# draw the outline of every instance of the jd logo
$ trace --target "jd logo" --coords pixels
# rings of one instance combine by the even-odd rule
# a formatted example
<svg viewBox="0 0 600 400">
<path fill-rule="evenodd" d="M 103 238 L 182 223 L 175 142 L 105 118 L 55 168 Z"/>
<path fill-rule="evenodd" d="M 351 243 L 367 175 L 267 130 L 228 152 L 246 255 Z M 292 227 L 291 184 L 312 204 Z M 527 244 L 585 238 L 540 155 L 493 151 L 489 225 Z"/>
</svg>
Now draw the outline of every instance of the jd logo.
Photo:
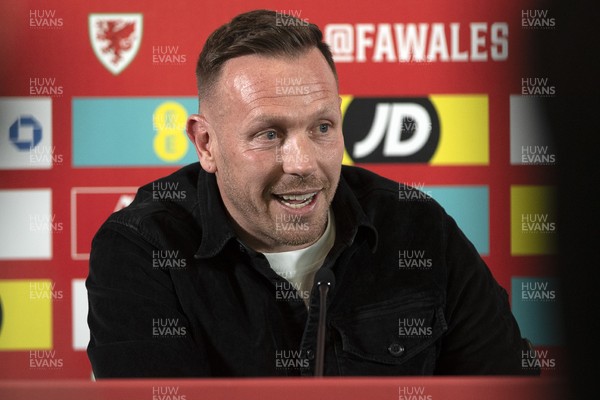
<svg viewBox="0 0 600 400">
<path fill-rule="evenodd" d="M 431 101 L 426 98 L 355 98 L 349 105 L 345 113 L 343 124 L 346 148 L 354 162 L 379 163 L 395 163 L 399 162 L 412 163 L 426 163 L 431 159 L 438 146 L 440 134 L 440 127 L 438 115 Z"/>
</svg>

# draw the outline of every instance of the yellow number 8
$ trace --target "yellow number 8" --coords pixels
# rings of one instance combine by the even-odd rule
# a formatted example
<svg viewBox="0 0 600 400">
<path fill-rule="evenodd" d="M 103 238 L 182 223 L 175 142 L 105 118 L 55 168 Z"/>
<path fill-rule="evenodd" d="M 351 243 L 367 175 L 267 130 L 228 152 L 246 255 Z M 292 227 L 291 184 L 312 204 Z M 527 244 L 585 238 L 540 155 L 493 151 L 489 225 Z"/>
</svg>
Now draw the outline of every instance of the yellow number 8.
<svg viewBox="0 0 600 400">
<path fill-rule="evenodd" d="M 188 140 L 185 133 L 184 133 L 188 115 L 186 109 L 180 104 L 172 101 L 163 103 L 157 107 L 153 115 L 153 125 L 157 133 L 154 138 L 153 145 L 154 151 L 159 158 L 167 162 L 175 162 L 180 160 L 186 155 L 188 148 Z"/>
</svg>

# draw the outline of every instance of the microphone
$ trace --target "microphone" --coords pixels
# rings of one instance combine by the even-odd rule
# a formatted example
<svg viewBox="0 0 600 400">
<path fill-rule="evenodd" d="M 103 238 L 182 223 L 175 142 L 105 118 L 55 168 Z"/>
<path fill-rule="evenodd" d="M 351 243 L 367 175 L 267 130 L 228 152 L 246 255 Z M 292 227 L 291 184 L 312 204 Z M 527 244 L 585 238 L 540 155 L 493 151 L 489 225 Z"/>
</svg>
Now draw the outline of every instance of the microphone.
<svg viewBox="0 0 600 400">
<path fill-rule="evenodd" d="M 316 361 L 315 370 L 315 376 L 323 376 L 324 366 L 324 357 L 326 328 L 326 319 L 327 297 L 329 290 L 333 289 L 335 282 L 335 277 L 333 273 L 330 269 L 321 268 L 317 273 L 315 279 L 320 295 L 320 301 L 319 316 L 317 336 Z"/>
</svg>

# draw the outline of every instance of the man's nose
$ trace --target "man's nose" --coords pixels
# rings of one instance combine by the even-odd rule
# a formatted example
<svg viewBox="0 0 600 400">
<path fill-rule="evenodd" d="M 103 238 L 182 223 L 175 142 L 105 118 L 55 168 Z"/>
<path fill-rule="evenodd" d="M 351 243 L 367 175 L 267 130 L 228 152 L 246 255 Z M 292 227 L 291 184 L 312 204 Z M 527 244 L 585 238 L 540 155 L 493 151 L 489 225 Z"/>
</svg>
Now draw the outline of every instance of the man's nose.
<svg viewBox="0 0 600 400">
<path fill-rule="evenodd" d="M 283 171 L 287 174 L 296 175 L 304 178 L 313 174 L 316 170 L 316 161 L 314 143 L 306 133 L 300 133 L 298 134 L 290 135 L 282 146 L 278 155 L 282 164 Z"/>
</svg>

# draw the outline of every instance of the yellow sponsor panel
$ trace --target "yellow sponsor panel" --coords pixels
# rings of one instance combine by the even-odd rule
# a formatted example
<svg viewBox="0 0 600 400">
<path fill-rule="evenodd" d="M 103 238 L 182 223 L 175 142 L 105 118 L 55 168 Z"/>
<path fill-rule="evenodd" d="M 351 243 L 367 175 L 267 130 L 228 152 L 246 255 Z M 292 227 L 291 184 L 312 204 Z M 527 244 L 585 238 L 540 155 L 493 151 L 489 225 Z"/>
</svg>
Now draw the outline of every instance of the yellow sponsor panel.
<svg viewBox="0 0 600 400">
<path fill-rule="evenodd" d="M 554 187 L 548 186 L 528 186 L 516 185 L 511 187 L 511 255 L 543 255 L 556 253 L 557 234 L 556 191 Z"/>
<path fill-rule="evenodd" d="M 489 130 L 488 99 L 487 95 L 432 95 L 428 97 L 436 109 L 439 116 L 440 126 L 440 143 L 430 162 L 433 165 L 489 165 Z"/>
<path fill-rule="evenodd" d="M 341 106 L 342 120 L 344 116 L 349 105 L 353 98 L 353 96 L 347 95 L 341 95 Z M 349 155 L 346 149 L 344 149 L 344 153 L 342 163 L 344 165 L 353 165 L 354 163 L 353 161 Z"/>
<path fill-rule="evenodd" d="M 431 95 L 421 99 L 427 99 L 433 106 L 436 115 L 430 117 L 439 120 L 439 142 L 431 158 L 426 161 L 415 161 L 419 162 L 425 162 L 432 165 L 489 165 L 489 107 L 487 95 L 457 95 Z M 356 97 L 349 95 L 342 95 L 341 109 L 343 118 L 346 119 L 346 112 L 350 104 Z M 352 165 L 354 161 L 346 149 L 344 153 L 343 164 Z M 408 100 L 401 98 L 394 99 L 390 98 L 390 102 Z M 384 155 L 380 160 L 386 163 Z M 397 162 L 389 159 L 388 162 Z"/>
<path fill-rule="evenodd" d="M 52 312 L 53 284 L 51 280 L 0 280 L 0 302 L 2 318 L 0 328 L 0 350 L 9 350 L 52 349 Z"/>
</svg>

